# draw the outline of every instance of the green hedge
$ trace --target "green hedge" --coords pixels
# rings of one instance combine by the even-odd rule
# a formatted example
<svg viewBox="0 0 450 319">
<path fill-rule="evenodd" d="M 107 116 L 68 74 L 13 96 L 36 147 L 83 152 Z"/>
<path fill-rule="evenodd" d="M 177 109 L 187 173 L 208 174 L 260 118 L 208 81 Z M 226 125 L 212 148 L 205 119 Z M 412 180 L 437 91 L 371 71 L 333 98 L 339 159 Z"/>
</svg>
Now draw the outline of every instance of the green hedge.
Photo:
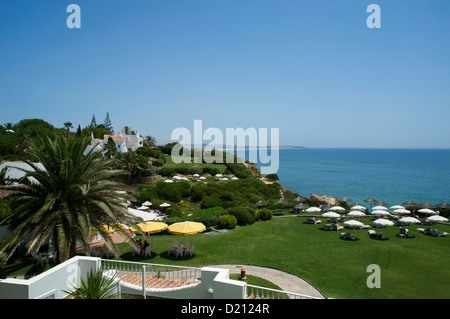
<svg viewBox="0 0 450 319">
<path fill-rule="evenodd" d="M 219 217 L 219 224 L 221 228 L 230 229 L 234 228 L 237 224 L 237 220 L 235 216 L 228 214 L 226 214 Z"/>
<path fill-rule="evenodd" d="M 226 210 L 227 214 L 232 215 L 237 218 L 237 225 L 241 226 L 253 224 L 255 221 L 255 211 L 244 207 L 231 207 L 233 208 L 229 208 Z"/>
</svg>

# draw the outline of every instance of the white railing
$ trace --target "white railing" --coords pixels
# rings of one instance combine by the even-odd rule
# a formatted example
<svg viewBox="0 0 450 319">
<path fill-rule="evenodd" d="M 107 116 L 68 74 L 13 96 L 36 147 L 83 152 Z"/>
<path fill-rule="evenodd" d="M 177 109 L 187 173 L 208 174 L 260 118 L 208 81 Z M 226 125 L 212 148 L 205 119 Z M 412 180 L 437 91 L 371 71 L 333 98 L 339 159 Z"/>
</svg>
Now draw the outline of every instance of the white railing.
<svg viewBox="0 0 450 319">
<path fill-rule="evenodd" d="M 247 284 L 247 299 L 325 299 L 323 298 L 301 294 L 279 290 L 262 287 L 253 285 Z"/>
<path fill-rule="evenodd" d="M 101 267 L 107 275 L 113 270 L 116 278 L 120 279 L 123 285 L 141 290 L 144 297 L 145 298 L 149 292 L 154 291 L 154 292 L 171 291 L 196 284 L 200 283 L 201 277 L 201 268 L 177 266 L 160 264 L 152 264 L 135 262 L 112 260 L 106 260 L 102 259 Z"/>
</svg>

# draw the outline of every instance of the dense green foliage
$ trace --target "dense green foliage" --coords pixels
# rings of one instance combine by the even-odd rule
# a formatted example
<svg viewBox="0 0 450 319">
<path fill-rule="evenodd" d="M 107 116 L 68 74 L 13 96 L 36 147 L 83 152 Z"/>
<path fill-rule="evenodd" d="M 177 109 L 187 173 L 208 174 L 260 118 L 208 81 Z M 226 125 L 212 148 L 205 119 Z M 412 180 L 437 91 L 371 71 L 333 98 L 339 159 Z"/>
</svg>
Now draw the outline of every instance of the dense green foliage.
<svg viewBox="0 0 450 319">
<path fill-rule="evenodd" d="M 43 170 L 29 161 L 25 162 L 35 169 L 26 173 L 25 178 L 11 180 L 18 185 L 8 186 L 9 191 L 13 189 L 14 209 L 8 218 L 8 225 L 11 231 L 8 237 L 0 247 L 0 252 L 7 251 L 10 257 L 25 240 L 29 240 L 28 253 L 32 250 L 38 250 L 51 235 L 56 248 L 60 262 L 67 260 L 75 255 L 76 241 L 80 240 L 88 252 L 92 227 L 102 236 L 112 252 L 118 251 L 108 235 L 102 228 L 102 224 L 125 223 L 132 225 L 139 221 L 121 204 L 132 197 L 122 193 L 129 188 L 110 179 L 120 171 L 111 169 L 110 162 L 105 160 L 100 152 L 91 152 L 84 155 L 87 146 L 90 142 L 90 138 L 68 138 L 58 133 L 53 139 L 45 138 L 41 140 L 39 148 L 33 145 L 30 148 L 30 155 L 43 165 Z M 34 178 L 38 183 L 30 182 L 29 178 Z"/>
<path fill-rule="evenodd" d="M 256 220 L 262 220 L 264 221 L 272 219 L 273 215 L 273 214 L 270 210 L 266 208 L 262 208 L 255 211 L 255 216 Z"/>
<path fill-rule="evenodd" d="M 229 214 L 225 214 L 219 217 L 219 224 L 221 228 L 230 229 L 234 228 L 237 224 L 237 220 L 235 216 Z"/>
<path fill-rule="evenodd" d="M 16 155 L 26 159 L 30 159 L 28 152 L 31 146 L 32 145 L 39 146 L 39 142 L 41 138 L 46 136 L 52 139 L 57 134 L 62 134 L 81 137 L 91 137 L 91 133 L 96 138 L 102 139 L 105 134 L 112 134 L 112 128 L 108 113 L 106 120 L 107 124 L 99 124 L 97 125 L 95 121 L 92 121 L 90 125 L 82 129 L 80 124 L 75 132 L 73 132 L 69 129 L 74 127 L 71 122 L 65 122 L 62 127 L 58 128 L 41 119 L 24 119 L 15 124 L 7 123 L 0 125 L 0 155 L 6 158 L 10 157 L 12 155 Z"/>
</svg>

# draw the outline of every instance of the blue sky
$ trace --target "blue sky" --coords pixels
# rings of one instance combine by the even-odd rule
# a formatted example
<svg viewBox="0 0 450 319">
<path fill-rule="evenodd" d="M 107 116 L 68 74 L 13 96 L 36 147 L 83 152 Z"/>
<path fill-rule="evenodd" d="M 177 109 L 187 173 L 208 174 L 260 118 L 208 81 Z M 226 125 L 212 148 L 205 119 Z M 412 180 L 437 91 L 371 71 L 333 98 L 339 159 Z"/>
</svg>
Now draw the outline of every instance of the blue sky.
<svg viewBox="0 0 450 319">
<path fill-rule="evenodd" d="M 203 128 L 280 128 L 280 144 L 301 145 L 311 147 L 387 147 L 450 148 L 450 2 L 446 0 L 421 1 L 303 0 L 182 0 L 48 1 L 10 1 L 0 0 L 0 123 L 17 122 L 25 118 L 41 118 L 60 128 L 66 120 L 83 127 L 89 124 L 94 113 L 98 123 L 103 121 L 108 111 L 116 131 L 127 125 L 145 135 L 154 135 L 160 144 L 170 142 L 171 131 L 179 126 L 192 129 L 194 120 L 203 120 Z M 67 5 L 75 3 L 81 7 L 81 29 L 70 29 L 66 27 Z M 366 7 L 373 2 L 381 7 L 381 29 L 368 29 Z"/>
</svg>

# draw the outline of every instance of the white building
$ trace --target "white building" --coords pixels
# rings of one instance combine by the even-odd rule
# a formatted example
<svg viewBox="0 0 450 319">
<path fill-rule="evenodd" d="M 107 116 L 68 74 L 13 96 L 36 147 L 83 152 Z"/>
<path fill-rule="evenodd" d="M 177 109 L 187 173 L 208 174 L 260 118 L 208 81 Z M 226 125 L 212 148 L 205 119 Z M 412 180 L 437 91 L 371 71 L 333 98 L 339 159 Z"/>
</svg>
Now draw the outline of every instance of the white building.
<svg viewBox="0 0 450 319">
<path fill-rule="evenodd" d="M 143 137 L 139 135 L 137 129 L 135 135 L 125 134 L 125 132 L 121 131 L 118 132 L 118 137 L 121 137 L 125 139 L 125 143 L 127 151 L 134 151 L 139 147 L 143 146 L 144 139 Z"/>
<path fill-rule="evenodd" d="M 134 135 L 126 134 L 121 130 L 117 135 L 113 136 L 114 135 L 104 135 L 103 140 L 94 138 L 93 134 L 91 134 L 91 143 L 86 150 L 87 152 L 94 148 L 99 151 L 103 151 L 104 145 L 106 145 L 110 137 L 114 142 L 118 153 L 123 153 L 131 151 L 136 151 L 137 148 L 143 146 L 143 137 L 139 135 L 138 130 Z"/>
</svg>

